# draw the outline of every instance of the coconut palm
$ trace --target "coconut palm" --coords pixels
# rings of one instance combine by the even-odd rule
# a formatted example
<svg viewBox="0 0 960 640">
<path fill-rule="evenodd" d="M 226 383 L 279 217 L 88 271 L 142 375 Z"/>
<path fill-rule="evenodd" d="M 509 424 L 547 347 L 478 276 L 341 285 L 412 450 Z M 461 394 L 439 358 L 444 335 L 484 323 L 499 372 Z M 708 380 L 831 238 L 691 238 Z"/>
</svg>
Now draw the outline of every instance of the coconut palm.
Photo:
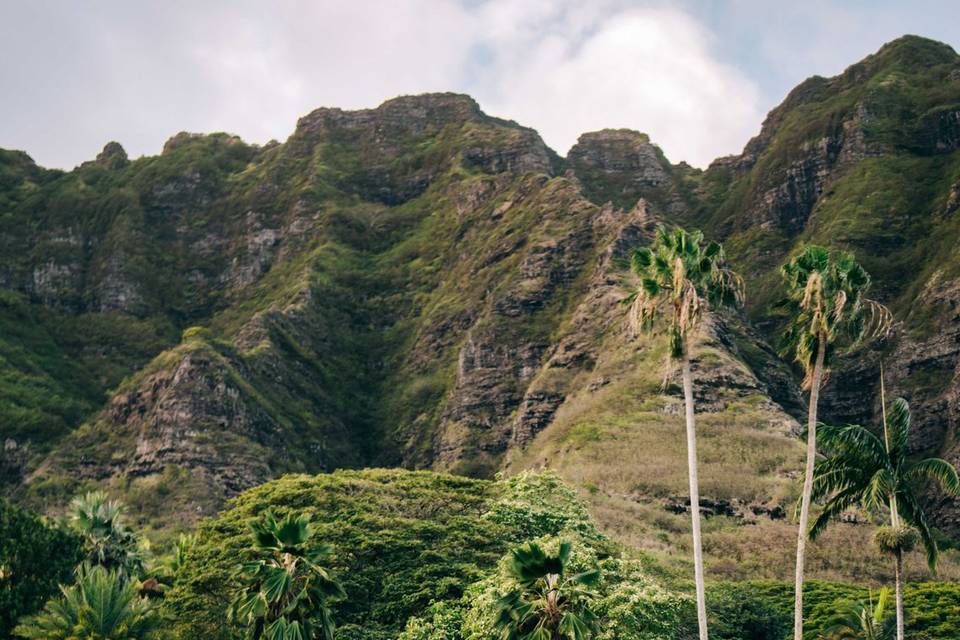
<svg viewBox="0 0 960 640">
<path fill-rule="evenodd" d="M 705 245 L 700 231 L 687 232 L 680 228 L 670 229 L 659 225 L 652 246 L 634 251 L 631 268 L 639 278 L 639 287 L 627 300 L 631 305 L 630 319 L 633 329 L 649 327 L 657 316 L 664 316 L 668 323 L 671 359 L 680 361 L 684 396 L 689 480 L 699 635 L 702 640 L 707 639 L 707 624 L 700 520 L 694 404 L 690 363 L 694 337 L 710 305 L 738 306 L 742 301 L 742 280 L 726 266 L 722 246 L 714 241 Z"/>
<path fill-rule="evenodd" d="M 599 581 L 599 570 L 591 570 L 567 577 L 566 571 L 571 549 L 570 543 L 562 542 L 556 554 L 548 554 L 538 544 L 530 543 L 513 550 L 507 567 L 508 573 L 519 586 L 498 600 L 498 615 L 495 626 L 501 633 L 502 640 L 588 640 L 595 630 L 597 618 L 590 606 L 595 595 L 591 589 Z"/>
<path fill-rule="evenodd" d="M 885 334 L 889 329 L 891 317 L 887 308 L 865 297 L 872 280 L 849 252 L 837 250 L 833 251 L 814 245 L 807 245 L 781 269 L 786 282 L 787 296 L 785 303 L 790 315 L 784 338 L 785 352 L 792 355 L 805 372 L 803 387 L 809 391 L 805 477 L 800 504 L 795 581 L 794 640 L 803 640 L 803 586 L 805 551 L 817 442 L 817 414 L 819 393 L 832 357 L 839 346 L 849 352 L 870 339 Z"/>
<path fill-rule="evenodd" d="M 906 456 L 911 417 L 908 403 L 902 398 L 897 398 L 888 411 L 883 409 L 884 422 L 883 439 L 863 427 L 852 425 L 837 427 L 821 425 L 821 442 L 828 455 L 816 464 L 812 496 L 816 498 L 829 498 L 810 531 L 811 540 L 819 536 L 831 520 L 856 503 L 872 510 L 888 510 L 891 524 L 878 530 L 875 541 L 880 550 L 893 556 L 895 561 L 897 639 L 904 640 L 903 572 L 904 555 L 921 542 L 924 546 L 930 571 L 936 571 L 938 548 L 920 503 L 920 494 L 929 481 L 937 481 L 947 493 L 960 497 L 960 477 L 952 464 L 940 458 L 929 458 L 913 463 Z M 882 387 L 882 405 L 886 403 Z"/>
<path fill-rule="evenodd" d="M 889 589 L 885 588 L 880 591 L 876 604 L 872 600 L 872 595 L 869 602 L 856 602 L 848 604 L 833 618 L 831 626 L 821 638 L 825 640 L 893 640 L 895 631 L 894 618 L 888 615 L 886 609 L 889 598 Z"/>
<path fill-rule="evenodd" d="M 109 500 L 103 491 L 95 491 L 77 497 L 70 503 L 71 525 L 84 539 L 88 562 L 109 569 L 117 569 L 130 576 L 142 571 L 142 559 L 139 552 L 136 536 L 122 522 L 123 506 L 119 501 Z"/>
<path fill-rule="evenodd" d="M 39 640 L 148 640 L 158 637 L 160 621 L 156 611 L 148 600 L 138 596 L 138 585 L 119 570 L 109 570 L 102 566 L 87 564 L 79 567 L 76 583 L 68 587 L 61 587 L 62 597 L 49 600 L 42 612 L 23 621 L 14 631 L 15 635 L 23 638 Z"/>
<path fill-rule="evenodd" d="M 250 639 L 268 638 L 272 640 L 333 640 L 334 627 L 330 603 L 345 596 L 344 590 L 324 565 L 331 560 L 332 552 L 330 546 L 311 544 L 313 533 L 308 516 L 291 514 L 279 521 L 268 511 L 260 521 L 252 523 L 254 560 L 240 566 L 241 577 L 246 584 L 237 595 L 228 612 L 230 618 L 246 627 Z"/>
</svg>

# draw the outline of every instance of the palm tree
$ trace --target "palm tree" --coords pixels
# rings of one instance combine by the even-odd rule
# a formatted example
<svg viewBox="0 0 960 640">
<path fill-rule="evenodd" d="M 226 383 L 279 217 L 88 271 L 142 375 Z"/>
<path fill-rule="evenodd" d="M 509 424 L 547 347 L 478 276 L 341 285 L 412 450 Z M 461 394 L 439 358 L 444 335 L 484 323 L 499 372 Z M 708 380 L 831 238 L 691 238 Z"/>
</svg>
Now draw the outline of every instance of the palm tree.
<svg viewBox="0 0 960 640">
<path fill-rule="evenodd" d="M 150 602 L 138 596 L 138 585 L 119 570 L 108 570 L 102 566 L 81 565 L 78 571 L 76 583 L 69 587 L 61 587 L 62 597 L 49 600 L 41 613 L 26 619 L 14 630 L 14 634 L 22 638 L 37 640 L 78 640 L 85 639 L 108 640 L 148 640 L 158 637 L 160 619 Z"/>
<path fill-rule="evenodd" d="M 241 566 L 240 572 L 246 584 L 232 603 L 228 612 L 229 617 L 247 627 L 248 637 L 254 640 L 265 638 L 272 640 L 332 640 L 335 628 L 329 603 L 345 596 L 344 590 L 324 565 L 331 559 L 332 551 L 329 546 L 310 544 L 313 535 L 308 516 L 291 514 L 279 521 L 268 511 L 260 521 L 251 524 L 254 540 L 253 551 L 258 558 Z"/>
<path fill-rule="evenodd" d="M 639 287 L 627 300 L 631 305 L 630 319 L 634 329 L 649 327 L 657 316 L 666 315 L 669 323 L 670 359 L 680 360 L 684 395 L 688 466 L 699 633 L 700 640 L 707 640 L 707 621 L 700 520 L 694 404 L 690 363 L 694 337 L 710 304 L 734 306 L 742 302 L 742 281 L 734 272 L 726 267 L 722 246 L 714 241 L 704 246 L 703 236 L 699 231 L 687 232 L 679 228 L 669 230 L 663 226 L 658 226 L 652 247 L 637 249 L 632 258 L 631 268 L 639 278 Z"/>
<path fill-rule="evenodd" d="M 590 606 L 595 594 L 590 590 L 599 581 L 599 571 L 594 569 L 567 577 L 566 570 L 572 546 L 567 542 L 562 542 L 556 554 L 549 555 L 538 544 L 530 543 L 513 550 L 507 567 L 509 575 L 519 586 L 498 600 L 498 616 L 494 625 L 500 631 L 502 640 L 588 640 L 595 629 L 597 618 Z"/>
<path fill-rule="evenodd" d="M 880 550 L 893 556 L 895 563 L 897 639 L 904 640 L 903 557 L 921 541 L 926 551 L 929 568 L 935 573 L 939 551 L 920 503 L 920 493 L 929 480 L 937 481 L 949 494 L 960 496 L 960 477 L 952 464 L 940 458 L 929 458 L 914 463 L 907 459 L 907 447 L 911 417 L 908 403 L 901 397 L 893 402 L 889 412 L 884 408 L 883 440 L 865 428 L 854 425 L 836 427 L 821 425 L 821 441 L 828 455 L 817 463 L 814 477 L 813 498 L 829 498 L 810 531 L 811 540 L 820 535 L 830 521 L 845 510 L 858 503 L 871 510 L 888 509 L 890 516 L 890 526 L 881 528 L 874 539 Z M 881 382 L 881 404 L 885 405 L 885 393 Z"/>
<path fill-rule="evenodd" d="M 803 490 L 800 503 L 795 582 L 794 640 L 803 640 L 803 584 L 805 551 L 817 442 L 817 414 L 819 394 L 826 370 L 836 346 L 843 345 L 849 352 L 869 339 L 886 333 L 889 329 L 891 316 L 885 307 L 864 297 L 871 283 L 870 277 L 849 252 L 828 250 L 814 245 L 807 245 L 790 261 L 782 267 L 782 275 L 786 281 L 787 295 L 786 305 L 790 312 L 790 320 L 785 333 L 785 351 L 792 354 L 805 373 L 803 385 L 810 393 L 808 409 L 806 462 Z"/>
<path fill-rule="evenodd" d="M 889 589 L 883 588 L 880 592 L 876 605 L 872 601 L 872 595 L 869 603 L 859 602 L 851 603 L 844 607 L 833 620 L 831 626 L 821 638 L 825 640 L 893 640 L 895 631 L 894 619 L 886 614 L 886 608 L 889 597 Z"/>
<path fill-rule="evenodd" d="M 71 523 L 84 539 L 88 563 L 122 571 L 129 576 L 138 573 L 142 570 L 142 560 L 138 548 L 138 542 L 135 536 L 122 522 L 123 506 L 119 501 L 109 500 L 103 491 L 95 491 L 76 497 L 70 504 Z"/>
</svg>

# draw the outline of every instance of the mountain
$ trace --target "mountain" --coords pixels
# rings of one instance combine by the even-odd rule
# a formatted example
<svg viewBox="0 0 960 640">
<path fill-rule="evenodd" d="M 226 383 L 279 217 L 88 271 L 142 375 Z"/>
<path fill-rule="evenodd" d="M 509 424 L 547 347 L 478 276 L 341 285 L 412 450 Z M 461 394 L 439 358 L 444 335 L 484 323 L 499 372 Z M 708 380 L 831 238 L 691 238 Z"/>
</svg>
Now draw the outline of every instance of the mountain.
<svg viewBox="0 0 960 640">
<path fill-rule="evenodd" d="M 918 436 L 913 448 L 960 460 L 956 423 L 960 406 L 960 256 L 960 57 L 946 45 L 908 35 L 833 78 L 806 80 L 774 109 L 740 156 L 718 159 L 705 170 L 670 163 L 647 135 L 623 129 L 588 133 L 561 159 L 529 128 L 485 115 L 471 98 L 453 93 L 400 97 L 369 110 L 319 109 L 302 118 L 288 141 L 255 146 L 228 134 L 176 134 L 158 156 L 130 160 L 117 142 L 71 172 L 45 170 L 20 151 L 0 151 L 0 422 L 5 443 L 0 463 L 3 482 L 18 499 L 53 511 L 77 490 L 100 484 L 122 495 L 144 524 L 165 532 L 220 510 L 227 498 L 281 474 L 372 466 L 425 468 L 478 477 L 549 466 L 582 490 L 605 531 L 673 562 L 682 562 L 686 477 L 678 376 L 664 373 L 666 343 L 656 336 L 632 337 L 623 322 L 629 251 L 647 241 L 657 222 L 699 227 L 726 244 L 732 262 L 746 277 L 749 303 L 744 313 L 711 316 L 694 365 L 701 430 L 701 491 L 712 521 L 705 534 L 711 573 L 734 577 L 787 576 L 793 526 L 784 518 L 793 503 L 803 450 L 796 437 L 804 407 L 795 370 L 776 354 L 778 267 L 799 244 L 812 241 L 851 248 L 875 277 L 874 295 L 894 309 L 898 325 L 891 339 L 841 361 L 825 389 L 824 419 L 876 422 L 879 361 L 884 359 L 890 388 L 911 400 Z M 826 577 L 883 576 L 877 560 L 841 552 L 846 543 L 867 544 L 865 529 L 840 526 L 810 561 Z M 960 537 L 959 506 L 931 493 L 942 531 Z M 944 575 L 960 574 L 956 553 L 945 561 Z"/>
</svg>

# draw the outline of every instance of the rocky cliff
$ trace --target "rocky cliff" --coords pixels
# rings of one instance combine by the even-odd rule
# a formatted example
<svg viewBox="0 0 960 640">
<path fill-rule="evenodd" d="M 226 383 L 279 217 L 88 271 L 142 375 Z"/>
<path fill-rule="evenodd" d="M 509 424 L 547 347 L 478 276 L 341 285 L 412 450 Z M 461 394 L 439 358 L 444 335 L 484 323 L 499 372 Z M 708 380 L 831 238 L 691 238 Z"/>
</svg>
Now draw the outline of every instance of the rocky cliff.
<svg viewBox="0 0 960 640">
<path fill-rule="evenodd" d="M 955 374 L 960 356 L 960 262 L 954 248 L 960 237 L 960 58 L 946 45 L 906 36 L 833 78 L 813 78 L 800 85 L 769 116 L 740 156 L 719 159 L 704 171 L 670 163 L 646 135 L 624 129 L 585 133 L 564 160 L 549 150 L 534 130 L 485 115 L 471 98 L 453 93 L 403 97 L 362 112 L 323 108 L 302 117 L 288 140 L 256 147 L 227 134 L 176 134 L 158 156 L 130 160 L 117 142 L 71 172 L 44 170 L 20 152 L 0 151 L 0 413 L 4 443 L 0 463 L 4 483 L 22 499 L 53 508 L 82 487 L 103 483 L 122 493 L 144 519 L 159 526 L 213 512 L 239 491 L 282 473 L 375 465 L 435 468 L 481 476 L 532 466 L 553 466 L 587 492 L 606 525 L 647 549 L 682 521 L 685 479 L 676 373 L 664 370 L 665 347 L 657 337 L 628 334 L 621 302 L 631 284 L 625 265 L 631 249 L 646 242 L 658 221 L 696 226 L 726 243 L 733 264 L 747 276 L 749 305 L 744 313 L 712 317 L 702 336 L 695 371 L 701 420 L 704 498 L 722 518 L 757 526 L 733 542 L 718 528 L 714 545 L 787 534 L 782 517 L 794 494 L 801 452 L 795 419 L 805 411 L 795 372 L 775 355 L 777 268 L 800 242 L 813 241 L 852 248 L 876 278 L 875 295 L 894 309 L 899 323 L 894 337 L 840 363 L 826 388 L 826 419 L 875 421 L 878 362 L 885 361 L 891 388 L 912 400 L 917 426 L 916 452 L 941 452 L 960 462 L 956 433 L 960 387 Z M 960 533 L 957 506 L 932 494 L 943 529 Z"/>
</svg>

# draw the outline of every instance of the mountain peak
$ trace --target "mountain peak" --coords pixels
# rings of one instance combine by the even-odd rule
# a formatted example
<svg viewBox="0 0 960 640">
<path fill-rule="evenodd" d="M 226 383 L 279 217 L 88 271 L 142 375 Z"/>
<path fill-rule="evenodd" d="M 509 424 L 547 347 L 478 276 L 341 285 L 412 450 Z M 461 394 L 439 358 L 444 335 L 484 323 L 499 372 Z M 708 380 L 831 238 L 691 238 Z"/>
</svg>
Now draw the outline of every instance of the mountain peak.
<svg viewBox="0 0 960 640">
<path fill-rule="evenodd" d="M 298 120 L 296 134 L 315 134 L 335 129 L 355 129 L 375 127 L 409 131 L 415 133 L 423 130 L 430 126 L 443 126 L 451 123 L 475 121 L 487 119 L 474 99 L 467 95 L 448 92 L 401 96 L 386 101 L 373 109 L 348 110 L 326 107 L 318 108 Z"/>
<path fill-rule="evenodd" d="M 96 156 L 95 163 L 100 166 L 110 169 L 117 169 L 126 166 L 129 162 L 127 154 L 121 144 L 115 141 L 111 141 L 106 144 L 101 152 Z"/>
<path fill-rule="evenodd" d="M 875 54 L 868 56 L 867 60 L 872 58 L 881 59 L 892 59 L 923 64 L 925 66 L 932 64 L 946 63 L 958 61 L 958 54 L 951 46 L 945 43 L 920 36 L 907 34 L 882 45 Z"/>
</svg>

